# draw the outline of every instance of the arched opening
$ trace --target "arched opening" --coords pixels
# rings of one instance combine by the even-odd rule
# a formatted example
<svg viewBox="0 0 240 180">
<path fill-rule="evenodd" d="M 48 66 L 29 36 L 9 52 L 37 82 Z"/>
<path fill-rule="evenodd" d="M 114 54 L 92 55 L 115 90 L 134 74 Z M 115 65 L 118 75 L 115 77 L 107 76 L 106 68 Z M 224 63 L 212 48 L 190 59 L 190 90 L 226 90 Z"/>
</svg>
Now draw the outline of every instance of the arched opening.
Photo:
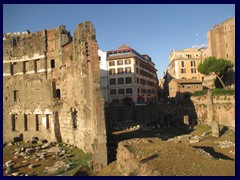
<svg viewBox="0 0 240 180">
<path fill-rule="evenodd" d="M 55 68 L 55 60 L 53 58 L 50 62 L 51 66 L 51 68 Z"/>
<path fill-rule="evenodd" d="M 60 98 L 61 96 L 61 94 L 60 89 L 56 89 L 56 98 Z"/>
</svg>

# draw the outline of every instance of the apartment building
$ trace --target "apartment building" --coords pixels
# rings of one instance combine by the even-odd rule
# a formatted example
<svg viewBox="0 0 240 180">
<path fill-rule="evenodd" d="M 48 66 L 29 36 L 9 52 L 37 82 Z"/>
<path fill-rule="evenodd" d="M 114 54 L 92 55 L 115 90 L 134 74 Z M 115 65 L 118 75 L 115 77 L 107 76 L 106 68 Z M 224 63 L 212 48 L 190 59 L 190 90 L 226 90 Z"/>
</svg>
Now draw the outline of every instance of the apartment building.
<svg viewBox="0 0 240 180">
<path fill-rule="evenodd" d="M 98 49 L 99 60 L 100 70 L 100 87 L 102 91 L 105 101 L 105 102 L 109 102 L 109 94 L 108 90 L 109 92 L 108 85 L 108 73 L 106 57 L 107 53 L 108 52 Z"/>
<path fill-rule="evenodd" d="M 133 49 L 124 44 L 116 50 L 107 51 L 108 80 L 109 86 L 109 102 L 113 102 L 120 103 L 128 100 L 135 102 L 141 102 L 139 101 L 149 102 L 156 101 L 158 95 L 157 90 L 158 92 L 158 86 L 157 69 L 155 69 L 155 65 L 151 59 L 148 55 L 142 55 Z"/>
<path fill-rule="evenodd" d="M 169 59 L 170 57 L 170 62 L 168 68 L 168 72 L 171 77 L 177 79 L 194 79 L 202 81 L 203 77 L 203 76 L 200 72 L 199 73 L 197 68 L 198 66 L 204 59 L 205 58 L 204 49 L 187 48 L 183 50 L 173 50 L 170 54 Z"/>
<path fill-rule="evenodd" d="M 168 89 L 167 92 L 170 98 L 171 97 L 176 97 L 177 93 L 178 92 L 182 91 L 192 93 L 192 90 L 197 88 L 194 87 L 198 87 L 197 90 L 202 90 L 202 84 L 200 87 L 199 83 L 201 83 L 203 79 L 204 75 L 203 75 L 199 72 L 198 71 L 198 65 L 203 61 L 206 56 L 206 48 L 202 48 L 198 49 L 194 48 L 187 48 L 183 50 L 173 50 L 170 54 L 169 59 L 170 57 L 170 62 L 167 71 L 166 78 L 165 76 Z M 182 88 L 181 82 L 182 83 L 187 84 L 187 88 Z M 176 80 L 185 80 L 183 81 L 174 81 Z"/>
</svg>

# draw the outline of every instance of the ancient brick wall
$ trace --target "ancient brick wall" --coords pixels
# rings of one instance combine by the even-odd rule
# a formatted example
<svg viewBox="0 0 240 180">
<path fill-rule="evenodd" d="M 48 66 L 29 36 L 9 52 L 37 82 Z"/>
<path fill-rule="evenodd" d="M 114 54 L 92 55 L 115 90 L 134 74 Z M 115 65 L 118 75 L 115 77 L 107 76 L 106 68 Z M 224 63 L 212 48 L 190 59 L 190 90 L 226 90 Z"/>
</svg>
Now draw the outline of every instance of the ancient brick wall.
<svg viewBox="0 0 240 180">
<path fill-rule="evenodd" d="M 98 54 L 98 47 L 95 32 L 92 23 L 87 21 L 83 23 L 78 24 L 73 39 L 64 26 L 49 30 L 45 30 L 34 33 L 27 32 L 23 33 L 8 34 L 4 35 L 4 70 L 3 74 L 4 78 L 4 142 L 12 140 L 21 135 L 24 141 L 29 140 L 34 136 L 51 141 L 60 141 L 77 146 L 86 152 L 93 153 L 94 169 L 99 170 L 107 164 L 106 138 L 104 112 L 104 100 L 100 88 L 100 78 Z"/>
<path fill-rule="evenodd" d="M 231 127 L 235 127 L 235 96 L 226 95 L 224 96 L 213 96 L 205 95 L 206 96 L 192 97 L 191 98 L 194 104 L 197 115 L 197 116 L 199 123 L 208 124 L 206 125 L 211 125 L 212 121 L 216 121 L 219 124 L 225 126 Z"/>
</svg>

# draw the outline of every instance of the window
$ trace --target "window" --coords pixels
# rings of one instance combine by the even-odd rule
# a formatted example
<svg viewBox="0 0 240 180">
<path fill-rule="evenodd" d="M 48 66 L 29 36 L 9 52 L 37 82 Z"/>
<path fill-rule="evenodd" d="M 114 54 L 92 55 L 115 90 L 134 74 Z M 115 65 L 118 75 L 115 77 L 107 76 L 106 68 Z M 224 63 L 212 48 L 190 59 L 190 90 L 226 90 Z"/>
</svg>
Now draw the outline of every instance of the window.
<svg viewBox="0 0 240 180">
<path fill-rule="evenodd" d="M 115 69 L 109 69 L 109 75 L 114 75 L 115 73 Z"/>
<path fill-rule="evenodd" d="M 139 78 L 137 78 L 137 82 L 139 85 Z"/>
<path fill-rule="evenodd" d="M 199 89 L 199 86 L 196 86 L 197 89 Z"/>
<path fill-rule="evenodd" d="M 49 118 L 49 114 L 46 114 L 46 129 L 49 129 L 50 125 L 50 123 L 49 120 L 50 122 Z"/>
<path fill-rule="evenodd" d="M 228 48 L 228 44 L 226 42 L 226 48 Z"/>
<path fill-rule="evenodd" d="M 18 93 L 19 95 L 18 90 L 14 90 L 13 94 L 14 98 L 14 102 L 16 102 L 18 98 Z"/>
<path fill-rule="evenodd" d="M 111 95 L 115 95 L 116 93 L 116 89 L 111 89 L 110 92 Z"/>
<path fill-rule="evenodd" d="M 51 68 L 55 68 L 55 60 L 53 58 L 50 62 Z"/>
<path fill-rule="evenodd" d="M 28 119 L 27 114 L 24 114 L 24 131 L 27 131 L 28 129 Z"/>
<path fill-rule="evenodd" d="M 226 58 L 228 58 L 228 54 L 226 54 Z"/>
<path fill-rule="evenodd" d="M 119 74 L 123 74 L 123 68 L 119 68 L 117 69 L 118 73 Z"/>
<path fill-rule="evenodd" d="M 182 71 L 181 72 L 182 74 L 186 74 L 186 69 L 184 68 L 180 70 Z"/>
<path fill-rule="evenodd" d="M 61 96 L 61 94 L 60 89 L 56 89 L 56 98 L 60 98 Z"/>
<path fill-rule="evenodd" d="M 12 131 L 16 131 L 16 115 L 14 114 L 13 113 L 11 117 L 12 121 Z"/>
<path fill-rule="evenodd" d="M 136 58 L 135 62 L 137 66 L 138 64 L 138 60 Z"/>
<path fill-rule="evenodd" d="M 191 61 L 191 67 L 196 67 L 195 61 Z"/>
<path fill-rule="evenodd" d="M 125 90 L 123 89 L 118 89 L 118 94 L 124 94 L 125 92 Z"/>
<path fill-rule="evenodd" d="M 126 90 L 126 94 L 132 94 L 132 88 L 127 88 Z"/>
<path fill-rule="evenodd" d="M 125 80 L 126 84 L 131 84 L 132 82 L 132 78 L 130 77 L 126 77 Z"/>
<path fill-rule="evenodd" d="M 118 84 L 124 84 L 124 78 L 118 78 Z"/>
<path fill-rule="evenodd" d="M 110 85 L 116 85 L 116 79 L 112 78 L 111 80 L 110 78 Z"/>
<path fill-rule="evenodd" d="M 37 114 L 36 113 L 35 117 L 36 131 L 39 131 L 39 115 Z"/>
<path fill-rule="evenodd" d="M 140 79 L 140 84 L 141 84 L 145 85 L 146 84 L 146 80 L 144 79 Z"/>
<path fill-rule="evenodd" d="M 37 70 L 37 65 L 39 60 L 34 60 L 34 71 L 36 74 Z"/>
<path fill-rule="evenodd" d="M 26 72 L 26 62 L 23 62 L 23 68 L 22 66 L 23 70 L 23 74 L 27 73 Z"/>
<path fill-rule="evenodd" d="M 192 77 L 192 79 L 196 79 L 196 77 Z"/>
<path fill-rule="evenodd" d="M 186 77 L 182 77 L 182 79 L 186 79 Z"/>
<path fill-rule="evenodd" d="M 125 73 L 131 73 L 131 67 L 126 67 L 125 69 Z"/>
<path fill-rule="evenodd" d="M 77 127 L 77 111 L 73 111 L 71 114 L 72 117 L 73 127 L 75 130 Z"/>
<path fill-rule="evenodd" d="M 184 61 L 181 61 L 181 67 L 184 67 Z"/>
<path fill-rule="evenodd" d="M 140 93 L 140 89 L 138 87 L 137 89 L 137 93 Z"/>
<path fill-rule="evenodd" d="M 10 74 L 13 75 L 14 74 L 13 69 L 13 65 L 14 64 L 10 63 Z"/>
<path fill-rule="evenodd" d="M 186 55 L 188 59 L 192 57 L 190 56 L 192 55 L 188 54 Z"/>
<path fill-rule="evenodd" d="M 179 54 L 178 57 L 183 57 L 183 55 L 181 54 Z"/>
<path fill-rule="evenodd" d="M 190 89 L 192 87 L 188 86 L 187 85 L 187 89 Z"/>
<path fill-rule="evenodd" d="M 196 68 L 191 68 L 191 73 L 196 73 Z"/>
<path fill-rule="evenodd" d="M 115 61 L 110 61 L 109 64 L 109 66 L 115 66 Z"/>
<path fill-rule="evenodd" d="M 117 65 L 123 65 L 123 60 L 118 60 L 117 63 Z"/>
<path fill-rule="evenodd" d="M 139 73 L 139 69 L 137 67 L 136 69 L 137 75 Z"/>
<path fill-rule="evenodd" d="M 125 62 L 126 66 L 128 64 L 131 64 L 131 60 L 130 59 L 126 59 Z"/>
</svg>

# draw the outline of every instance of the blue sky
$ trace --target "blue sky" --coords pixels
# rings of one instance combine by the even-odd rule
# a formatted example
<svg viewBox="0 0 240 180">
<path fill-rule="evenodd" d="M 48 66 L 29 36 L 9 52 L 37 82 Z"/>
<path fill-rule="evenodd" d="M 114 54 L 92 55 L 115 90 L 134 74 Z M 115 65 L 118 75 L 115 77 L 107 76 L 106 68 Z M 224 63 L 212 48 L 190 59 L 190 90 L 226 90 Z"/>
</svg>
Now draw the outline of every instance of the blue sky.
<svg viewBox="0 0 240 180">
<path fill-rule="evenodd" d="M 3 7 L 3 33 L 12 32 L 21 32 L 28 29 L 32 32 L 45 29 L 49 29 L 57 27 L 61 25 L 66 25 L 66 28 L 71 31 L 72 36 L 78 23 L 88 20 L 93 22 L 96 32 L 99 49 L 106 51 L 116 49 L 125 43 L 137 51 L 142 54 L 148 54 L 156 65 L 158 72 L 158 78 L 162 77 L 163 73 L 167 68 L 169 61 L 169 55 L 172 49 L 180 50 L 197 45 L 207 44 L 207 32 L 215 25 L 231 17 L 235 17 L 235 4 L 194 4 L 190 5 L 186 4 L 101 4 L 64 4 L 60 5 L 52 4 L 20 4 L 16 5 L 12 4 L 5 4 Z"/>
</svg>

